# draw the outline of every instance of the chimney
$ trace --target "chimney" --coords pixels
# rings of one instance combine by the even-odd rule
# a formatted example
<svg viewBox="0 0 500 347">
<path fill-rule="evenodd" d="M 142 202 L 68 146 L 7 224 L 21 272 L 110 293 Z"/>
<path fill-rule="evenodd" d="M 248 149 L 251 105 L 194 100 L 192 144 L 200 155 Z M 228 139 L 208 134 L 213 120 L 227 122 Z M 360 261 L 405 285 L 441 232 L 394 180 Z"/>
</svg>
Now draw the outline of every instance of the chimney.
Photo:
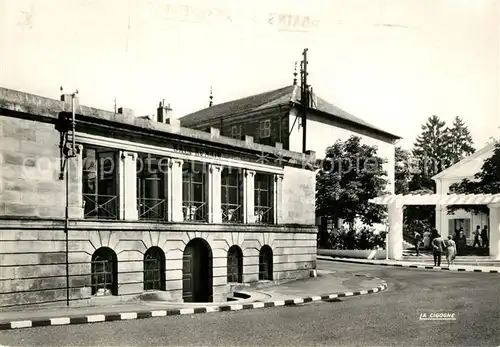
<svg viewBox="0 0 500 347">
<path fill-rule="evenodd" d="M 159 103 L 159 107 L 157 109 L 157 121 L 161 123 L 168 124 L 174 126 L 180 126 L 180 122 L 178 119 L 174 118 L 173 110 L 170 106 L 170 104 L 166 105 L 165 104 L 164 100 L 163 100 Z"/>
<path fill-rule="evenodd" d="M 120 107 L 119 109 L 118 107 L 118 114 L 121 114 L 125 116 L 132 117 L 134 116 L 134 111 L 132 109 Z"/>
<path fill-rule="evenodd" d="M 71 112 L 71 108 L 72 96 L 71 94 L 62 94 L 61 97 L 61 101 L 64 103 L 65 107 L 65 111 Z M 76 111 L 79 107 L 79 100 L 78 96 L 75 95 L 74 98 L 74 103 L 75 109 Z"/>
</svg>

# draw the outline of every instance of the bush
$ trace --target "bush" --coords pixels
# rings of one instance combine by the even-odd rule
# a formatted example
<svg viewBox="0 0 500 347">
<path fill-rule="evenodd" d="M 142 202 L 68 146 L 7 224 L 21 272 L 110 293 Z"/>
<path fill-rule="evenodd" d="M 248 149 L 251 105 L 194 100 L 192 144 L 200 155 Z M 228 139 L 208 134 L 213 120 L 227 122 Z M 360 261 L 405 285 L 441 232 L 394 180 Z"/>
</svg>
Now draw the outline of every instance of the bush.
<svg viewBox="0 0 500 347">
<path fill-rule="evenodd" d="M 328 237 L 326 249 L 348 249 L 352 250 L 356 249 L 361 250 L 367 250 L 379 248 L 385 248 L 385 241 L 386 233 L 384 232 L 376 233 L 375 229 L 364 226 L 355 230 L 349 230 L 345 228 L 335 229 L 328 232 Z"/>
</svg>

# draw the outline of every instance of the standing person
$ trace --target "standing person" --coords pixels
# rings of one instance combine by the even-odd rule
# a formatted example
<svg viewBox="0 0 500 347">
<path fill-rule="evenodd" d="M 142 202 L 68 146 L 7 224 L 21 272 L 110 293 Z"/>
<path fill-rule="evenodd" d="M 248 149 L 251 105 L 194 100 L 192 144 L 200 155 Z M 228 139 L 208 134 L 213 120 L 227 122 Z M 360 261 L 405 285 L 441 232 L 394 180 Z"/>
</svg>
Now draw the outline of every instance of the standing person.
<svg viewBox="0 0 500 347">
<path fill-rule="evenodd" d="M 421 234 L 417 231 L 415 231 L 414 236 L 414 242 L 416 250 L 416 255 L 419 256 L 419 251 L 420 245 L 422 238 Z"/>
<path fill-rule="evenodd" d="M 437 237 L 432 240 L 433 251 L 434 265 L 435 266 L 441 266 L 441 257 L 443 252 L 445 248 L 444 241 L 440 234 L 438 233 L 437 232 Z"/>
<path fill-rule="evenodd" d="M 479 239 L 481 231 L 480 229 L 481 229 L 479 225 L 477 225 L 476 229 L 473 233 L 474 237 L 474 244 L 473 242 L 472 248 L 474 248 L 476 244 L 477 244 L 480 249 L 481 247 L 481 245 Z"/>
<path fill-rule="evenodd" d="M 423 237 L 424 248 L 427 250 L 430 248 L 431 241 L 430 236 L 431 234 L 429 230 L 428 229 L 424 232 Z"/>
<path fill-rule="evenodd" d="M 486 225 L 485 225 L 481 231 L 482 247 L 484 248 L 488 248 L 489 244 L 488 233 L 488 229 Z"/>
<path fill-rule="evenodd" d="M 454 262 L 456 254 L 456 244 L 451 235 L 449 235 L 447 240 L 444 241 L 446 248 L 446 257 L 448 265 L 449 268 L 449 266 L 454 264 Z"/>
<path fill-rule="evenodd" d="M 457 255 L 461 255 L 466 253 L 465 252 L 467 244 L 467 240 L 464 232 L 462 228 L 460 228 L 456 242 L 457 248 Z"/>
</svg>

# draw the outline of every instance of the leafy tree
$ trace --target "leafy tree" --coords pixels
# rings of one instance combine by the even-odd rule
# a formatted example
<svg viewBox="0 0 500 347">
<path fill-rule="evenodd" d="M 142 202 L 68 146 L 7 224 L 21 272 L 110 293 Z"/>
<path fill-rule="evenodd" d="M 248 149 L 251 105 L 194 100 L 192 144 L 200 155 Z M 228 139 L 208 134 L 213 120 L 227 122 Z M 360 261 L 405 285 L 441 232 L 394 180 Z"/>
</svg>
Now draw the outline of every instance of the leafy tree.
<svg viewBox="0 0 500 347">
<path fill-rule="evenodd" d="M 457 116 L 454 118 L 452 126 L 447 132 L 448 140 L 447 139 L 448 144 L 449 164 L 453 164 L 458 162 L 464 158 L 474 153 L 475 151 L 473 140 L 469 130 L 461 118 Z"/>
<path fill-rule="evenodd" d="M 385 190 L 387 183 L 387 175 L 382 166 L 385 160 L 377 155 L 377 147 L 361 144 L 361 137 L 352 136 L 344 142 L 338 141 L 326 149 L 324 162 L 317 175 L 316 186 L 316 207 L 318 215 L 327 217 L 335 221 L 342 219 L 350 225 L 350 230 L 353 231 L 355 219 L 359 219 L 365 224 L 370 225 L 381 222 L 385 217 L 385 207 L 369 203 L 368 200 L 377 196 L 386 194 Z M 320 243 L 324 244 L 325 240 L 320 237 Z"/>
<path fill-rule="evenodd" d="M 399 146 L 395 147 L 395 194 L 409 194 L 409 184 L 411 177 L 412 171 L 411 173 L 410 151 L 406 150 Z"/>
<path fill-rule="evenodd" d="M 460 194 L 495 194 L 500 193 L 500 143 L 496 142 L 492 156 L 485 160 L 480 171 L 474 175 L 473 180 L 464 179 L 460 182 L 451 185 L 449 189 L 451 193 Z M 482 212 L 487 214 L 489 210 L 485 205 L 454 205 L 452 206 L 448 206 L 448 212 L 451 213 L 458 209 L 464 209 L 470 212 L 478 213 Z"/>
</svg>

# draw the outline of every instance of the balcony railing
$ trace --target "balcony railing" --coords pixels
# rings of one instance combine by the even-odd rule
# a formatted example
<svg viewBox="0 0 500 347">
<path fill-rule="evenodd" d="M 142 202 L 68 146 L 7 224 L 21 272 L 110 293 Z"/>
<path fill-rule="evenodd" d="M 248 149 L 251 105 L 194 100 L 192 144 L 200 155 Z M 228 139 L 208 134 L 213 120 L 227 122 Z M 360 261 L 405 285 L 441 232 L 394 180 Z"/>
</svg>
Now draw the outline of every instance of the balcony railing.
<svg viewBox="0 0 500 347">
<path fill-rule="evenodd" d="M 273 211 L 272 207 L 262 206 L 255 206 L 254 210 L 255 222 L 258 223 L 269 224 L 273 223 L 273 218 L 272 211 Z"/>
<path fill-rule="evenodd" d="M 166 199 L 142 198 L 138 198 L 137 203 L 139 219 L 148 220 L 166 220 Z"/>
<path fill-rule="evenodd" d="M 196 221 L 207 222 L 207 202 L 184 201 L 183 205 L 183 209 L 184 221 Z"/>
<path fill-rule="evenodd" d="M 115 195 L 103 195 L 87 194 L 83 194 L 84 210 L 84 218 L 89 219 L 117 219 L 118 215 L 118 197 Z"/>
<path fill-rule="evenodd" d="M 242 210 L 241 205 L 237 204 L 223 204 L 222 207 L 222 221 L 226 223 L 235 223 L 242 222 Z"/>
</svg>

